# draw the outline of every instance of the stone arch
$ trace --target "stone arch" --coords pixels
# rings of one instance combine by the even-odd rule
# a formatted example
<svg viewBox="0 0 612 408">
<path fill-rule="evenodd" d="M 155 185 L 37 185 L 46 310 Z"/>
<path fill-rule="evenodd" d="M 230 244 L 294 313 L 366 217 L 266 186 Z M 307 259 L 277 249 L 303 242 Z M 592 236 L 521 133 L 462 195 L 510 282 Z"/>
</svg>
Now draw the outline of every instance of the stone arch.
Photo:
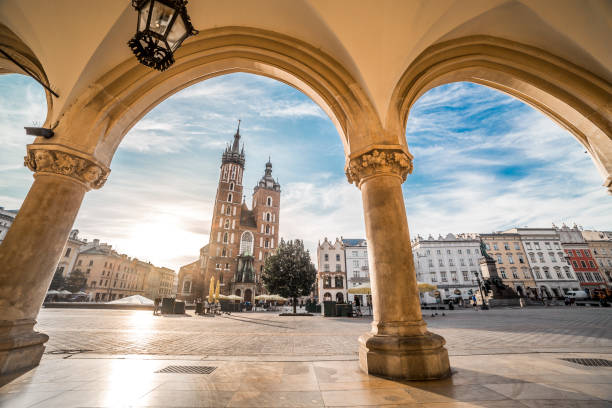
<svg viewBox="0 0 612 408">
<path fill-rule="evenodd" d="M 364 148 L 380 139 L 383 134 L 378 117 L 369 99 L 355 80 L 342 65 L 321 50 L 294 38 L 270 31 L 245 27 L 223 27 L 203 31 L 181 47 L 175 55 L 175 64 L 163 73 L 141 66 L 135 58 L 131 58 L 110 70 L 89 86 L 61 115 L 53 142 L 72 147 L 91 155 L 105 165 L 109 165 L 116 149 L 127 132 L 150 110 L 175 93 L 191 85 L 216 76 L 238 72 L 250 73 L 270 77 L 292 86 L 306 94 L 326 112 L 338 130 L 347 155 L 355 149 Z"/>
<path fill-rule="evenodd" d="M 604 180 L 604 185 L 612 194 L 612 84 L 574 64 L 540 49 L 504 39 L 487 36 L 471 36 L 440 43 L 427 48 L 411 63 L 398 82 L 392 95 L 387 116 L 386 129 L 404 134 L 410 108 L 423 94 L 434 87 L 453 82 L 466 81 L 488 86 L 508 94 L 526 103 L 545 114 L 573 134 L 590 154 Z"/>
<path fill-rule="evenodd" d="M 339 303 L 344 303 L 344 297 L 342 292 L 337 292 L 336 295 L 336 302 Z"/>
</svg>

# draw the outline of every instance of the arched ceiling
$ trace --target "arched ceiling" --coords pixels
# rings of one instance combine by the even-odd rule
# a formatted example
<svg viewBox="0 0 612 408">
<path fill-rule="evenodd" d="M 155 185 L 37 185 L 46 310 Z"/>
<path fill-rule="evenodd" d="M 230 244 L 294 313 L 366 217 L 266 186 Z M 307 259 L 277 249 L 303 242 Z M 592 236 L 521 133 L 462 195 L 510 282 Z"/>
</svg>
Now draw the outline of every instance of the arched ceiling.
<svg viewBox="0 0 612 408">
<path fill-rule="evenodd" d="M 294 37 L 323 50 L 345 66 L 371 99 L 383 123 L 394 87 L 404 71 L 420 52 L 435 43 L 468 35 L 491 35 L 538 47 L 579 65 L 612 83 L 612 56 L 607 39 L 612 38 L 612 2 L 604 0 L 410 0 L 290 0 L 215 0 L 192 0 L 187 6 L 195 28 L 202 30 L 225 26 L 245 26 L 265 29 Z M 134 56 L 126 44 L 135 31 L 136 14 L 128 0 L 83 1 L 79 0 L 2 0 L 0 4 L 0 22 L 9 28 L 36 55 L 50 82 L 60 95 L 53 103 L 52 122 L 95 80 L 109 69 Z"/>
</svg>

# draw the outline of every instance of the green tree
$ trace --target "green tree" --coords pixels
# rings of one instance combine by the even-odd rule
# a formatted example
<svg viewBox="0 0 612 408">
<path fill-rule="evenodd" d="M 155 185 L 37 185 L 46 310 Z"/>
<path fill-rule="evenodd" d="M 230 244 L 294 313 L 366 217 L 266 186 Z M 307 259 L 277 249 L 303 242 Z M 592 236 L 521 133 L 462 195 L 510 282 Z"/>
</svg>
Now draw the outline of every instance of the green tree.
<svg viewBox="0 0 612 408">
<path fill-rule="evenodd" d="M 311 261 L 309 251 L 304 249 L 303 241 L 299 240 L 285 242 L 282 238 L 275 254 L 267 258 L 262 276 L 262 280 L 269 293 L 276 294 L 293 299 L 293 313 L 296 314 L 297 297 L 309 295 L 314 283 L 316 279 L 316 271 L 315 267 Z"/>
<path fill-rule="evenodd" d="M 59 290 L 64 287 L 65 280 L 61 273 L 58 267 L 55 273 L 50 284 L 49 290 Z"/>
<path fill-rule="evenodd" d="M 87 279 L 84 273 L 80 269 L 76 269 L 67 277 L 64 284 L 64 288 L 70 292 L 75 293 L 84 290 L 86 286 Z"/>
</svg>

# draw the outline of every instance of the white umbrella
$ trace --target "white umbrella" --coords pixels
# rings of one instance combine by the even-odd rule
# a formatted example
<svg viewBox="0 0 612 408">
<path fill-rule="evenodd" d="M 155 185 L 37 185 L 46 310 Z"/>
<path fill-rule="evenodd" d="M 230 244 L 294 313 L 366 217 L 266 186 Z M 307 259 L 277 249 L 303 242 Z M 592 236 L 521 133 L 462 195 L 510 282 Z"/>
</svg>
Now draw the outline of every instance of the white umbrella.
<svg viewBox="0 0 612 408">
<path fill-rule="evenodd" d="M 364 283 L 348 289 L 348 293 L 353 294 L 371 294 L 371 288 L 369 283 Z"/>
<path fill-rule="evenodd" d="M 47 295 L 55 295 L 60 294 L 60 292 L 56 290 L 49 290 L 47 293 Z"/>
<path fill-rule="evenodd" d="M 73 293 L 67 290 L 63 290 L 59 292 L 59 294 L 64 295 L 70 295 Z"/>
</svg>

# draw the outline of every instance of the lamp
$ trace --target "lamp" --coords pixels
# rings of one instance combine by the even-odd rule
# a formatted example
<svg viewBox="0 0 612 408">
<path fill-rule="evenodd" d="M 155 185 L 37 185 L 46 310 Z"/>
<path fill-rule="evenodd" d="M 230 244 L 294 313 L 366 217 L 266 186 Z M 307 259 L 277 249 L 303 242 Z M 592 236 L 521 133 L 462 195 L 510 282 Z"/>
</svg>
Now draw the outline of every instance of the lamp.
<svg viewBox="0 0 612 408">
<path fill-rule="evenodd" d="M 163 72 L 174 63 L 173 54 L 187 37 L 199 33 L 192 25 L 186 9 L 187 0 L 132 0 L 132 5 L 138 12 L 137 32 L 128 44 L 139 61 L 144 65 Z"/>
</svg>

